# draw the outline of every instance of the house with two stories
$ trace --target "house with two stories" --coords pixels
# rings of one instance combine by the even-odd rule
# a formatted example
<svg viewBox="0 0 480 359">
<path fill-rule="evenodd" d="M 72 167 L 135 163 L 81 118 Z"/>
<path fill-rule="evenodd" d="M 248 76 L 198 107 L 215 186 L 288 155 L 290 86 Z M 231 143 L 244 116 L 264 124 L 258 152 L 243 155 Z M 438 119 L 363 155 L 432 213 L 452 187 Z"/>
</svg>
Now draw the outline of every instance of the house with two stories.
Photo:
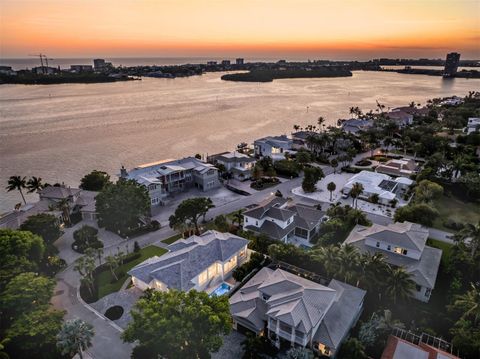
<svg viewBox="0 0 480 359">
<path fill-rule="evenodd" d="M 318 234 L 321 225 L 325 218 L 325 213 L 313 207 L 301 204 L 290 205 L 287 199 L 279 197 L 274 197 L 243 213 L 243 229 L 266 235 L 272 239 L 288 243 L 311 247 L 310 241 Z"/>
<path fill-rule="evenodd" d="M 252 170 L 256 162 L 256 159 L 240 152 L 234 151 L 220 154 L 215 157 L 215 164 L 220 164 L 224 166 L 227 172 L 231 173 L 234 179 L 242 181 L 246 180 L 251 178 Z"/>
<path fill-rule="evenodd" d="M 349 119 L 339 120 L 338 124 L 339 124 L 343 132 L 348 133 L 355 135 L 358 135 L 360 132 L 365 131 L 374 126 L 372 125 L 374 124 L 372 120 L 363 119 L 359 119 L 353 118 L 354 119 Z"/>
<path fill-rule="evenodd" d="M 152 289 L 163 291 L 174 289 L 185 291 L 193 290 L 209 292 L 232 276 L 232 271 L 245 262 L 248 258 L 247 248 L 248 240 L 229 233 L 223 233 L 211 230 L 198 236 L 194 235 L 186 239 L 179 240 L 168 246 L 169 252 L 159 257 L 157 256 L 148 259 L 131 269 L 128 273 L 131 277 L 133 285 L 141 290 Z"/>
<path fill-rule="evenodd" d="M 211 164 L 202 161 L 193 157 L 188 157 L 177 160 L 167 160 L 141 165 L 129 171 L 122 167 L 120 174 L 120 178 L 135 180 L 138 183 L 146 187 L 148 191 L 152 205 L 165 205 L 172 194 L 185 191 L 191 188 L 196 188 L 202 191 L 206 191 L 220 187 L 219 177 L 217 168 Z"/>
<path fill-rule="evenodd" d="M 233 318 L 234 328 L 241 332 L 251 331 L 258 335 L 266 336 L 278 347 L 286 348 L 295 347 L 309 347 L 318 354 L 330 357 L 334 357 L 351 329 L 356 323 L 362 311 L 365 291 L 334 279 L 326 286 L 317 283 L 281 269 L 273 269 L 264 267 L 230 298 L 230 310 Z"/>
<path fill-rule="evenodd" d="M 363 253 L 367 252 L 372 254 L 377 253 L 381 253 L 386 257 L 386 261 L 394 266 L 403 267 L 406 271 L 412 275 L 412 280 L 416 283 L 416 287 L 412 293 L 412 297 L 423 302 L 428 302 L 434 288 L 442 254 L 442 250 L 425 245 L 429 235 L 429 230 L 419 224 L 409 222 L 397 223 L 385 225 L 374 224 L 370 227 L 358 225 L 354 228 L 344 242 L 344 244 L 350 244 L 357 248 Z"/>
<path fill-rule="evenodd" d="M 259 158 L 264 157 L 270 157 L 274 161 L 285 159 L 285 153 L 292 153 L 296 152 L 292 149 L 293 145 L 293 140 L 284 134 L 280 136 L 270 136 L 258 139 L 254 141 L 254 152 L 255 156 Z"/>
</svg>

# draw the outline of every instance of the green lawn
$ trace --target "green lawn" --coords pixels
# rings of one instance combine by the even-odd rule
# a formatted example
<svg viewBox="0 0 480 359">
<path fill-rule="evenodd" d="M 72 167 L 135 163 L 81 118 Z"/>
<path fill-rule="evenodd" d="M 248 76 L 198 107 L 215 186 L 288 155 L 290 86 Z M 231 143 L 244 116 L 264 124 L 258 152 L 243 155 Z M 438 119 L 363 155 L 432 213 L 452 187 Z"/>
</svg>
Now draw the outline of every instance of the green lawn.
<svg viewBox="0 0 480 359">
<path fill-rule="evenodd" d="M 151 257 L 156 256 L 160 256 L 166 253 L 168 251 L 166 249 L 155 246 L 149 246 L 140 250 L 141 256 L 138 258 L 122 265 L 118 267 L 115 271 L 117 275 L 118 280 L 112 283 L 112 281 L 114 278 L 110 270 L 107 270 L 100 273 L 97 278 L 98 288 L 98 299 L 99 299 L 111 293 L 118 291 L 126 280 L 127 280 L 128 276 L 127 272 L 132 268 L 138 264 Z"/>
<path fill-rule="evenodd" d="M 441 261 L 444 266 L 448 264 L 449 258 L 450 258 L 453 245 L 444 242 L 429 238 L 427 241 L 427 245 L 428 245 L 435 248 L 441 249 L 443 253 L 442 252 L 442 257 Z"/>
<path fill-rule="evenodd" d="M 456 222 L 476 224 L 480 221 L 480 204 L 471 202 L 464 202 L 453 196 L 447 197 L 445 195 L 434 201 L 434 207 L 439 211 L 440 215 L 434 222 L 433 227 L 436 228 L 447 231 L 452 232 L 453 230 L 445 227 L 443 224 L 445 220 L 450 219 L 454 220 Z"/>
<path fill-rule="evenodd" d="M 161 241 L 166 244 L 171 244 L 180 239 L 181 238 L 182 238 L 181 234 L 177 234 L 173 236 L 163 240 Z"/>
</svg>

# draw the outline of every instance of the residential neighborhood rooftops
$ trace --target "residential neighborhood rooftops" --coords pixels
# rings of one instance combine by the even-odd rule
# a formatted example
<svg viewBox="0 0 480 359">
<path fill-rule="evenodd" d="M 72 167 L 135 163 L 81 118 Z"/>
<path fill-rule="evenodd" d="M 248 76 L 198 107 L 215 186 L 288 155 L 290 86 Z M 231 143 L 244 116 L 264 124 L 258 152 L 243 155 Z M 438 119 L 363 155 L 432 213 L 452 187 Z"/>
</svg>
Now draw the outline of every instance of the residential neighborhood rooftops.
<svg viewBox="0 0 480 359">
<path fill-rule="evenodd" d="M 40 198 L 53 199 L 65 199 L 73 196 L 78 194 L 78 193 L 82 191 L 81 189 L 62 186 L 49 186 L 42 188 L 39 192 L 39 194 Z"/>
<path fill-rule="evenodd" d="M 192 236 L 186 239 L 177 241 L 168 247 L 170 252 L 160 257 L 153 257 L 141 263 L 130 270 L 128 274 L 146 283 L 150 283 L 154 279 L 158 280 L 171 288 L 187 291 L 194 287 L 192 280 L 195 277 L 217 261 L 225 261 L 248 244 L 247 240 L 229 233 L 223 233 L 211 230 L 199 236 Z"/>
<path fill-rule="evenodd" d="M 238 161 L 247 162 L 252 162 L 256 161 L 255 158 L 249 156 L 245 154 L 235 151 L 233 152 L 228 152 L 217 156 L 216 159 L 217 161 L 232 162 L 240 162 Z"/>
<path fill-rule="evenodd" d="M 340 282 L 333 279 L 327 287 L 281 269 L 272 269 L 264 267 L 238 291 L 230 299 L 231 314 L 236 318 L 240 318 L 252 328 L 260 332 L 264 327 L 264 322 L 269 318 L 278 320 L 291 326 L 303 333 L 308 333 L 315 329 L 320 323 L 319 329 L 314 333 L 315 337 L 319 337 L 331 344 L 331 348 L 336 348 L 349 330 L 361 306 L 366 292 L 362 290 Z"/>
<path fill-rule="evenodd" d="M 410 159 L 391 159 L 385 163 L 381 164 L 376 168 L 376 172 L 383 173 L 394 176 L 410 176 L 418 171 L 418 166 L 414 160 Z"/>
<path fill-rule="evenodd" d="M 408 272 L 412 274 L 414 281 L 418 284 L 430 288 L 434 288 L 442 254 L 442 250 L 425 245 L 429 234 L 428 229 L 418 224 L 409 222 L 395 223 L 384 226 L 378 224 L 374 224 L 370 227 L 358 225 L 353 229 L 343 244 L 351 244 L 358 248 L 361 252 L 368 252 L 373 253 L 378 252 L 383 254 L 388 262 L 396 266 L 404 267 Z M 421 253 L 419 258 L 414 258 L 394 252 L 393 248 L 389 251 L 381 247 L 377 247 L 365 244 L 367 240 L 386 243 L 410 250 L 414 250 Z"/>
<path fill-rule="evenodd" d="M 279 208 L 285 206 L 288 200 L 282 197 L 275 197 L 270 199 L 269 199 L 259 204 L 258 206 L 244 212 L 242 214 L 253 218 L 259 219 L 263 218 L 270 209 L 275 208 Z"/>
</svg>

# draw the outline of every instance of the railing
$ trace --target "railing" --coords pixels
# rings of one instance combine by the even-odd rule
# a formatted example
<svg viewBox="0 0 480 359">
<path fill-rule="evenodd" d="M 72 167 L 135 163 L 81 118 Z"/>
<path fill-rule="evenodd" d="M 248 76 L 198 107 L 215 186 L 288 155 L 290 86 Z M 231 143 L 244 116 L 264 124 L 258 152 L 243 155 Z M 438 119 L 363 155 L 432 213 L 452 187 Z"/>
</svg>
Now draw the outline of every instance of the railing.
<svg viewBox="0 0 480 359">
<path fill-rule="evenodd" d="M 453 350 L 453 345 L 449 342 L 437 337 L 431 335 L 424 332 L 420 335 L 415 334 L 409 331 L 399 328 L 393 328 L 392 335 L 416 345 L 418 345 L 421 343 L 428 345 L 432 347 L 454 355 Z M 457 350 L 457 355 L 459 358 L 459 354 Z"/>
</svg>

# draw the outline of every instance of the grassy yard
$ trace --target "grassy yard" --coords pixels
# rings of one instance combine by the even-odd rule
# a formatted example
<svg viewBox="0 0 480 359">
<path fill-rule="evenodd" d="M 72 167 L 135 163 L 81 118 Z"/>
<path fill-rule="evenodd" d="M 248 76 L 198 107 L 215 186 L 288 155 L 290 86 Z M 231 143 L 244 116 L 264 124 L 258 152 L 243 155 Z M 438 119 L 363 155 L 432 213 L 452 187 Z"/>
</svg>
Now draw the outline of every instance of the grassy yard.
<svg viewBox="0 0 480 359">
<path fill-rule="evenodd" d="M 168 251 L 166 249 L 155 246 L 149 246 L 140 250 L 141 256 L 138 258 L 122 265 L 118 267 L 115 271 L 119 280 L 112 282 L 114 278 L 110 270 L 107 270 L 100 273 L 97 278 L 98 288 L 98 297 L 99 299 L 111 293 L 118 291 L 126 280 L 127 280 L 128 276 L 127 272 L 132 268 L 143 261 L 151 257 L 156 256 L 160 256 L 166 253 Z"/>
<path fill-rule="evenodd" d="M 480 219 L 480 203 L 464 202 L 453 196 L 448 197 L 444 195 L 436 201 L 435 199 L 434 207 L 439 211 L 440 215 L 434 222 L 433 227 L 436 228 L 447 231 L 452 232 L 452 229 L 446 228 L 443 224 L 448 218 L 456 222 L 476 224 Z"/>
<path fill-rule="evenodd" d="M 435 248 L 441 249 L 443 253 L 442 252 L 442 257 L 441 261 L 444 266 L 448 264 L 448 261 L 451 255 L 451 253 L 453 245 L 444 242 L 429 238 L 427 241 L 427 245 L 428 245 Z"/>
<path fill-rule="evenodd" d="M 177 234 L 173 236 L 163 240 L 161 241 L 166 244 L 171 244 L 180 239 L 181 237 L 182 239 L 182 235 L 181 234 Z"/>
</svg>

